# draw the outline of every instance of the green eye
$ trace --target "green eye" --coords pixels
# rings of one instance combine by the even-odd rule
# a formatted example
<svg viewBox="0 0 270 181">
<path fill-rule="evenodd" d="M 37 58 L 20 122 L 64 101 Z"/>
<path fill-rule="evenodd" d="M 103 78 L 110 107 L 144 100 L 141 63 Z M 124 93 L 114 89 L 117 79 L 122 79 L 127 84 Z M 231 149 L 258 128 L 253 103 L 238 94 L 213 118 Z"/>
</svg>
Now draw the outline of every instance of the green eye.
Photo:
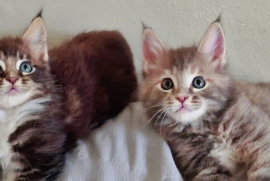
<svg viewBox="0 0 270 181">
<path fill-rule="evenodd" d="M 33 71 L 33 67 L 31 66 L 29 62 L 22 62 L 20 66 L 19 70 L 24 73 L 31 73 Z"/>
<path fill-rule="evenodd" d="M 196 77 L 195 77 L 192 82 L 192 86 L 195 88 L 200 89 L 204 87 L 205 85 L 205 80 L 200 76 Z"/>
<path fill-rule="evenodd" d="M 161 85 L 162 89 L 167 90 L 168 90 L 172 89 L 174 85 L 172 80 L 170 78 L 166 78 L 162 81 Z"/>
</svg>

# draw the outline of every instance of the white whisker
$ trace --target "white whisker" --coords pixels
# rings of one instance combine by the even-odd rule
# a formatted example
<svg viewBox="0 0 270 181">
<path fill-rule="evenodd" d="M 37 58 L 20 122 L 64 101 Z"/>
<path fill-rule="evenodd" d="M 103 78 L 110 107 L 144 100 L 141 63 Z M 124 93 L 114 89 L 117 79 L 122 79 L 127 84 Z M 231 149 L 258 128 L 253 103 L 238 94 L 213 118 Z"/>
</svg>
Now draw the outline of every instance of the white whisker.
<svg viewBox="0 0 270 181">
<path fill-rule="evenodd" d="M 162 104 L 158 104 L 150 107 L 144 107 L 144 109 L 149 109 L 154 108 L 160 106 L 162 106 Z"/>
<path fill-rule="evenodd" d="M 166 108 L 164 108 L 160 113 L 159 117 L 157 118 L 155 122 L 154 127 L 155 129 L 155 125 L 156 126 L 159 119 L 162 114 L 166 112 Z M 159 125 L 160 125 L 160 124 L 159 123 Z"/>
<path fill-rule="evenodd" d="M 161 132 L 162 126 L 164 121 L 164 117 L 167 116 L 166 112 L 163 116 L 162 121 L 161 119 L 160 130 L 160 134 Z"/>
<path fill-rule="evenodd" d="M 156 112 L 150 119 L 147 123 L 147 124 L 150 123 L 155 116 L 155 115 L 159 113 L 159 112 L 164 110 L 164 108 L 162 108 Z"/>
</svg>

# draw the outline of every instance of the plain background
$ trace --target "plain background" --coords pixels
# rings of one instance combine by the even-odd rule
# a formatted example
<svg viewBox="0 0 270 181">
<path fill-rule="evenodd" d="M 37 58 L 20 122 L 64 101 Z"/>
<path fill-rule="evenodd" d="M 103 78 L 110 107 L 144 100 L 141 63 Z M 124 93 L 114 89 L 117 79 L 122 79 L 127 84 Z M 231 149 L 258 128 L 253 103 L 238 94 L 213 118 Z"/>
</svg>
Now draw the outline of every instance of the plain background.
<svg viewBox="0 0 270 181">
<path fill-rule="evenodd" d="M 270 73 L 270 56 L 269 52 L 270 40 L 270 1 L 262 0 L 227 0 L 225 1 L 217 0 L 117 0 L 0 0 L 0 35 L 19 35 L 23 32 L 37 12 L 43 7 L 43 15 L 46 25 L 50 42 L 55 43 L 64 38 L 70 37 L 80 32 L 85 31 L 108 29 L 121 31 L 126 38 L 132 49 L 134 56 L 136 68 L 140 72 L 141 61 L 142 57 L 141 44 L 142 30 L 141 21 L 154 29 L 167 46 L 172 47 L 193 45 L 199 42 L 209 24 L 216 19 L 219 14 L 222 13 L 222 22 L 226 37 L 227 55 L 232 73 L 238 78 L 254 81 L 269 81 Z"/>
</svg>

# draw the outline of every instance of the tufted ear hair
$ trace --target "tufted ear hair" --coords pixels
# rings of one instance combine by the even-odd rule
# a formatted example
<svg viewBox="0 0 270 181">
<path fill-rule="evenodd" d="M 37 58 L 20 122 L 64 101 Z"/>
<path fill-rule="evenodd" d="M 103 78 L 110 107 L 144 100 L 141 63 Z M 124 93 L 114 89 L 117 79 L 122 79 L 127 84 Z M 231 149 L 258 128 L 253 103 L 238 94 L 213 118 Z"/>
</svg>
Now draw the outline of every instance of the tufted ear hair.
<svg viewBox="0 0 270 181">
<path fill-rule="evenodd" d="M 32 56 L 37 60 L 48 61 L 48 56 L 47 39 L 47 35 L 44 23 L 40 13 L 39 13 L 36 18 L 33 19 L 26 31 L 22 37 L 23 41 L 29 46 Z"/>
<path fill-rule="evenodd" d="M 151 68 L 155 67 L 155 66 L 163 55 L 166 50 L 166 49 L 162 42 L 151 28 L 145 28 L 143 34 L 143 41 L 142 45 L 143 49 L 143 71 L 146 73 L 148 73 Z"/>
<path fill-rule="evenodd" d="M 213 22 L 208 28 L 202 39 L 198 48 L 198 51 L 203 54 L 210 55 L 212 61 L 218 61 L 217 63 L 222 65 L 226 64 L 225 49 L 225 39 L 221 25 L 219 22 Z"/>
</svg>

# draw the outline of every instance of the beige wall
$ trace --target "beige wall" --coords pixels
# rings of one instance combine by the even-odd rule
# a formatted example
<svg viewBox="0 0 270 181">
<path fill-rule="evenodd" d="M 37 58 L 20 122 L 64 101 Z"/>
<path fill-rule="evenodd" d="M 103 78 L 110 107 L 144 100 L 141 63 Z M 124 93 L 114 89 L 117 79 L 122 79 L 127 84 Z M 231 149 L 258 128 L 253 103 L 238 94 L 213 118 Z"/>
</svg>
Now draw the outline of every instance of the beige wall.
<svg viewBox="0 0 270 181">
<path fill-rule="evenodd" d="M 43 16 L 46 22 L 49 38 L 54 42 L 66 36 L 73 35 L 84 30 L 117 29 L 121 31 L 127 39 L 131 47 L 134 54 L 136 67 L 140 71 L 141 57 L 141 36 L 142 30 L 141 25 L 141 21 L 152 27 L 167 45 L 173 47 L 184 45 L 190 45 L 198 42 L 209 24 L 217 17 L 219 13 L 222 13 L 222 21 L 226 37 L 227 51 L 228 59 L 231 65 L 232 73 L 239 78 L 248 79 L 254 81 L 262 80 L 265 81 L 270 81 L 270 56 L 269 52 L 270 40 L 270 1 L 266 0 L 222 0 L 127 0 L 0 0 L 0 35 L 8 34 L 15 35 L 21 33 L 26 27 L 42 6 L 44 10 Z"/>
</svg>

